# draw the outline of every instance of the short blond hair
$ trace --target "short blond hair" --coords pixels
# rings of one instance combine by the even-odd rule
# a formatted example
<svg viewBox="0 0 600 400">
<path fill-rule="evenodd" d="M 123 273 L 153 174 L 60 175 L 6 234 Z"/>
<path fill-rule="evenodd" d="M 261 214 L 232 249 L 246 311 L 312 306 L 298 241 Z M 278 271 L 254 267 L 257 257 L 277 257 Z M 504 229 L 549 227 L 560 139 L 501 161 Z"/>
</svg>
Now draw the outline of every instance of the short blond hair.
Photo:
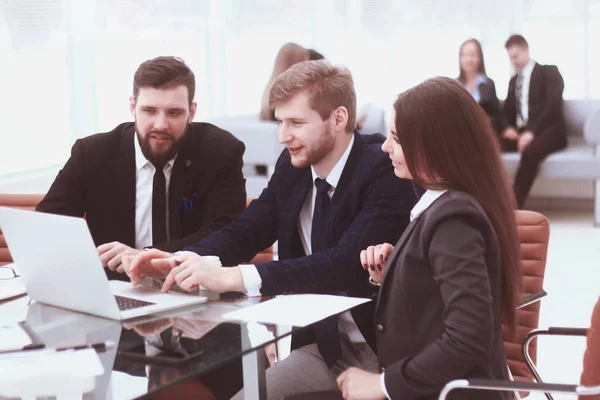
<svg viewBox="0 0 600 400">
<path fill-rule="evenodd" d="M 269 108 L 274 109 L 278 105 L 286 102 L 299 93 L 306 91 L 309 97 L 310 108 L 317 111 L 323 120 L 327 119 L 335 109 L 341 106 L 345 107 L 348 113 L 348 122 L 345 130 L 352 133 L 356 126 L 356 96 L 352 76 L 350 72 L 346 67 L 333 65 L 324 59 L 315 61 L 306 61 L 295 64 L 277 77 L 269 91 Z"/>
</svg>

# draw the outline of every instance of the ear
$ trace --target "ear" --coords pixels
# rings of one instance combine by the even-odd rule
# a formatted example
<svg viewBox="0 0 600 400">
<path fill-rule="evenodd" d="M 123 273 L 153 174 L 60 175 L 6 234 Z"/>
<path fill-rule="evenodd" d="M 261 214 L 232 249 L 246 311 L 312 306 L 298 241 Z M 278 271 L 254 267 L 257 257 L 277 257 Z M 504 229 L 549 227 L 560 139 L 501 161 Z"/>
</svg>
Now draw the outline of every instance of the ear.
<svg viewBox="0 0 600 400">
<path fill-rule="evenodd" d="M 332 118 L 334 125 L 335 130 L 343 131 L 346 129 L 348 122 L 348 113 L 347 109 L 343 106 L 338 107 L 334 112 L 333 110 L 333 118 Z"/>
<path fill-rule="evenodd" d="M 191 123 L 193 120 L 195 116 L 197 108 L 197 104 L 198 103 L 194 102 L 190 105 L 190 113 L 188 121 L 188 123 Z"/>
<path fill-rule="evenodd" d="M 133 118 L 135 119 L 135 115 L 136 99 L 132 96 L 130 96 L 129 99 L 129 104 L 130 112 Z"/>
</svg>

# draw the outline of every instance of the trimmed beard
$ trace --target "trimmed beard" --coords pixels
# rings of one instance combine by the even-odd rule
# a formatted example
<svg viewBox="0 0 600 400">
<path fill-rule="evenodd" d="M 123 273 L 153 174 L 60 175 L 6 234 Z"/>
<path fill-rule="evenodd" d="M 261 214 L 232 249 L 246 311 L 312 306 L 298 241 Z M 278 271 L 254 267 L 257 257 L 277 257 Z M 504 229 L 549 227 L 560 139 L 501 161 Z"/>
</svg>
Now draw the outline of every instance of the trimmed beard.
<svg viewBox="0 0 600 400">
<path fill-rule="evenodd" d="M 144 157 L 154 165 L 164 165 L 176 155 L 179 151 L 181 142 L 184 140 L 188 133 L 189 124 L 186 124 L 183 134 L 178 138 L 167 132 L 157 131 L 153 130 L 147 133 L 145 137 L 141 136 L 136 120 L 135 125 L 135 130 L 139 145 L 144 156 Z M 171 145 L 164 152 L 158 153 L 154 153 L 150 143 L 152 133 L 167 136 L 171 139 Z"/>
</svg>

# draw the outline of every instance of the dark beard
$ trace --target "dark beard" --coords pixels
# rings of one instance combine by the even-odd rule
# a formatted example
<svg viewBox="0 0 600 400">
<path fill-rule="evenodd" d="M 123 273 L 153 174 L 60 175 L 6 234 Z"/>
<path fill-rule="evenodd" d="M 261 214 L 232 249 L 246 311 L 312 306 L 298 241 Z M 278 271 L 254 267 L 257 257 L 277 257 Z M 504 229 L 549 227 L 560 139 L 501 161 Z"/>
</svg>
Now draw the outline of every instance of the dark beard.
<svg viewBox="0 0 600 400">
<path fill-rule="evenodd" d="M 183 133 L 179 139 L 177 139 L 172 135 L 166 132 L 154 131 L 149 132 L 145 137 L 142 137 L 136 124 L 136 135 L 144 157 L 154 165 L 164 165 L 176 155 L 179 151 L 181 142 L 184 140 L 187 135 L 189 124 L 187 124 Z M 150 142 L 152 133 L 165 135 L 171 138 L 172 144 L 166 151 L 157 154 L 153 152 Z"/>
</svg>

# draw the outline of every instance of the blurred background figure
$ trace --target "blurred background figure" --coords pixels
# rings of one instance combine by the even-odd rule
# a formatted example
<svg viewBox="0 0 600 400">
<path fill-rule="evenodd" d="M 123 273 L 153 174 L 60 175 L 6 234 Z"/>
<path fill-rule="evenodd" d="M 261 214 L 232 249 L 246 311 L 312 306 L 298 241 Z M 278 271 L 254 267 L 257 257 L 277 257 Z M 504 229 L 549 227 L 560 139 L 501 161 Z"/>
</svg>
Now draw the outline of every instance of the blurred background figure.
<svg viewBox="0 0 600 400">
<path fill-rule="evenodd" d="M 514 180 L 514 189 L 519 210 L 523 207 L 539 171 L 539 166 L 545 159 L 549 155 L 565 148 L 567 144 L 566 131 L 566 123 L 562 113 L 563 101 L 564 81 L 556 65 L 541 65 L 530 57 L 529 44 L 522 35 L 511 35 L 505 45 L 510 61 L 516 72 L 510 81 L 506 100 L 504 104 L 504 113 L 506 120 L 502 135 L 501 144 L 504 151 L 517 151 L 522 154 Z"/>
<path fill-rule="evenodd" d="M 460 46 L 459 55 L 459 64 L 460 72 L 458 80 L 479 104 L 490 118 L 493 127 L 496 133 L 500 132 L 502 124 L 502 114 L 496 92 L 494 81 L 487 76 L 485 66 L 482 48 L 480 42 L 475 39 L 469 39 Z"/>
<path fill-rule="evenodd" d="M 276 77 L 293 65 L 303 61 L 324 59 L 324 56 L 315 50 L 311 49 L 307 49 L 295 43 L 286 43 L 279 51 L 277 55 L 271 76 L 267 84 L 262 97 L 259 119 L 265 121 L 275 121 L 273 110 L 269 109 L 269 90 Z"/>
</svg>

